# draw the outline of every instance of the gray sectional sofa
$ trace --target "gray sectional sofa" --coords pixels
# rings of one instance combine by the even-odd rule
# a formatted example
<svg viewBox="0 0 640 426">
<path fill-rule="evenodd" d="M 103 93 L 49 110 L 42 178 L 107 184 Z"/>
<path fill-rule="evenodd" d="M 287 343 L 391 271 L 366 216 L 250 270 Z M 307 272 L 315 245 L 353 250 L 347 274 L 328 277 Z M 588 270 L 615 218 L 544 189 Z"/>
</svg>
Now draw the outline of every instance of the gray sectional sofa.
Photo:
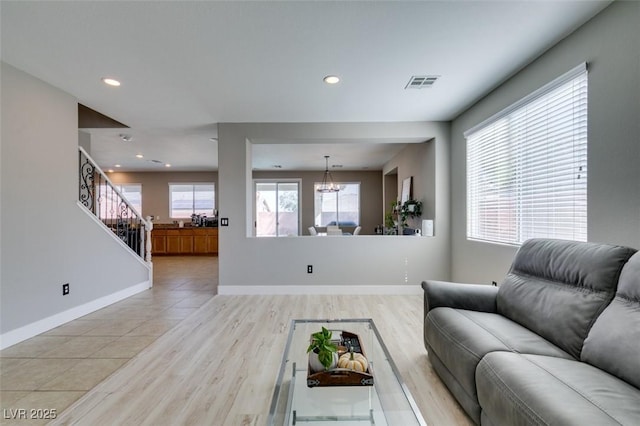
<svg viewBox="0 0 640 426">
<path fill-rule="evenodd" d="M 524 243 L 518 251 L 509 272 L 499 287 L 432 281 L 423 282 L 425 315 L 424 340 L 430 362 L 449 390 L 474 422 L 483 425 L 640 425 L 640 253 L 627 247 L 556 240 L 534 239 Z"/>
</svg>

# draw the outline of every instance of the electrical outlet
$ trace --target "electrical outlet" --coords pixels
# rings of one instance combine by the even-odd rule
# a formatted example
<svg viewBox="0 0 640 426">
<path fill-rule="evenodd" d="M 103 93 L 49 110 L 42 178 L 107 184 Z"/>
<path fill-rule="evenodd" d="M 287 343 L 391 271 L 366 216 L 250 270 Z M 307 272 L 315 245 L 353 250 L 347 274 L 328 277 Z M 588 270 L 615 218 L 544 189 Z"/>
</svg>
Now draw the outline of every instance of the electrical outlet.
<svg viewBox="0 0 640 426">
<path fill-rule="evenodd" d="M 229 219 L 227 218 L 221 218 L 220 221 L 220 226 L 229 226 Z"/>
<path fill-rule="evenodd" d="M 307 265 L 307 272 L 308 274 L 312 274 L 313 272 L 313 266 L 311 265 Z"/>
<path fill-rule="evenodd" d="M 62 292 L 63 296 L 66 295 L 68 295 L 70 291 L 69 283 L 66 283 L 62 285 Z"/>
</svg>

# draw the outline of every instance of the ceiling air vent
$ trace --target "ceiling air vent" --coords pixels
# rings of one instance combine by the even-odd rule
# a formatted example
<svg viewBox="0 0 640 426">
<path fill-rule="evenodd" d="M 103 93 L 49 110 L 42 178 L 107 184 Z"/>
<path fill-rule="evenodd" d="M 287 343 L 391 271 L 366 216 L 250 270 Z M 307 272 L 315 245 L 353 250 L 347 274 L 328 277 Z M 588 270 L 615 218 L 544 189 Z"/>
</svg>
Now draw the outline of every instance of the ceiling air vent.
<svg viewBox="0 0 640 426">
<path fill-rule="evenodd" d="M 433 75 L 424 75 L 420 76 L 412 76 L 409 81 L 405 88 L 406 89 L 415 89 L 430 88 L 435 83 L 439 76 Z"/>
</svg>

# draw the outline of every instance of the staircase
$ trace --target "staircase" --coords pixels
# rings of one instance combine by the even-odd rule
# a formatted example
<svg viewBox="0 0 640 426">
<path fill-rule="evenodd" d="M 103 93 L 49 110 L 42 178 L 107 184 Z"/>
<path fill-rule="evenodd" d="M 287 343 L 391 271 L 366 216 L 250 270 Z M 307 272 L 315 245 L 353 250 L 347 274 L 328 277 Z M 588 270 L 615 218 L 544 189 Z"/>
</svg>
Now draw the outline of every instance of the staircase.
<svg viewBox="0 0 640 426">
<path fill-rule="evenodd" d="M 116 238 L 143 260 L 149 263 L 151 262 L 151 237 L 152 224 L 149 220 L 145 220 L 142 216 L 128 201 L 84 149 L 79 146 L 79 202 L 107 228 L 112 231 Z"/>
</svg>

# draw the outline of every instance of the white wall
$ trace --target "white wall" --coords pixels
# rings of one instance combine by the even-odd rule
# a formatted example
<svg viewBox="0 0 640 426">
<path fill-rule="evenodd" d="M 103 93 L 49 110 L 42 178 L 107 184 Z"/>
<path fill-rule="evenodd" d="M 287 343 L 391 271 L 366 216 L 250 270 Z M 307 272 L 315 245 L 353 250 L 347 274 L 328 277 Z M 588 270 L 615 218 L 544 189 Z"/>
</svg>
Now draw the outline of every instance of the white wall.
<svg viewBox="0 0 640 426">
<path fill-rule="evenodd" d="M 207 172 L 170 172 L 164 171 L 160 172 L 118 172 L 108 173 L 108 177 L 114 184 L 133 183 L 140 184 L 142 188 L 142 217 L 155 216 L 154 224 L 166 224 L 171 223 L 176 219 L 170 218 L 170 201 L 169 184 L 182 182 L 193 183 L 201 182 L 206 183 L 213 182 L 215 186 L 215 204 L 218 205 L 217 193 L 218 187 L 217 180 L 217 172 L 205 171 Z"/>
<path fill-rule="evenodd" d="M 452 124 L 452 265 L 452 278 L 458 281 L 488 283 L 492 280 L 501 281 L 508 269 L 516 250 L 510 247 L 466 241 L 466 145 L 463 132 L 584 61 L 589 63 L 588 134 L 588 240 L 625 245 L 640 249 L 640 2 L 617 1 L 460 116 Z"/>
<path fill-rule="evenodd" d="M 421 217 L 407 218 L 407 228 L 421 228 L 423 219 L 435 220 L 436 205 L 436 153 L 433 141 L 423 143 L 417 144 L 410 144 L 384 165 L 382 174 L 386 175 L 393 171 L 397 173 L 397 188 L 390 188 L 390 192 L 397 195 L 396 200 L 401 198 L 403 182 L 406 178 L 412 178 L 411 191 L 411 199 L 423 202 L 423 211 Z M 390 211 L 390 205 L 385 205 L 385 211 Z M 449 204 L 446 200 L 440 200 L 440 202 Z"/>
<path fill-rule="evenodd" d="M 219 124 L 219 192 L 220 218 L 229 217 L 230 227 L 220 227 L 219 234 L 220 244 L 219 265 L 220 293 L 262 291 L 269 286 L 280 287 L 280 291 L 287 291 L 286 286 L 296 286 L 311 291 L 310 286 L 332 286 L 341 287 L 340 291 L 359 291 L 352 286 L 410 286 L 418 292 L 420 282 L 426 278 L 445 279 L 449 278 L 449 201 L 448 175 L 449 123 L 356 123 L 234 124 Z M 437 165 L 436 177 L 438 181 L 436 192 L 438 223 L 438 236 L 433 238 L 419 237 L 362 236 L 356 237 L 320 237 L 258 238 L 247 237 L 251 234 L 251 141 L 258 144 L 260 140 L 315 140 L 340 139 L 365 140 L 369 143 L 387 138 L 417 138 L 434 139 Z M 314 266 L 314 274 L 307 274 L 305 267 L 310 264 Z"/>
<path fill-rule="evenodd" d="M 2 234 L 1 245 L 0 330 L 3 347 L 43 330 L 49 323 L 49 328 L 56 326 L 56 322 L 83 311 L 83 307 L 96 306 L 95 302 L 146 283 L 150 277 L 148 268 L 88 216 L 76 203 L 78 191 L 78 151 L 77 102 L 75 98 L 3 62 L 1 68 L 2 113 L 1 122 L 1 224 Z M 62 283 L 70 283 L 70 295 L 62 296 Z"/>
</svg>

